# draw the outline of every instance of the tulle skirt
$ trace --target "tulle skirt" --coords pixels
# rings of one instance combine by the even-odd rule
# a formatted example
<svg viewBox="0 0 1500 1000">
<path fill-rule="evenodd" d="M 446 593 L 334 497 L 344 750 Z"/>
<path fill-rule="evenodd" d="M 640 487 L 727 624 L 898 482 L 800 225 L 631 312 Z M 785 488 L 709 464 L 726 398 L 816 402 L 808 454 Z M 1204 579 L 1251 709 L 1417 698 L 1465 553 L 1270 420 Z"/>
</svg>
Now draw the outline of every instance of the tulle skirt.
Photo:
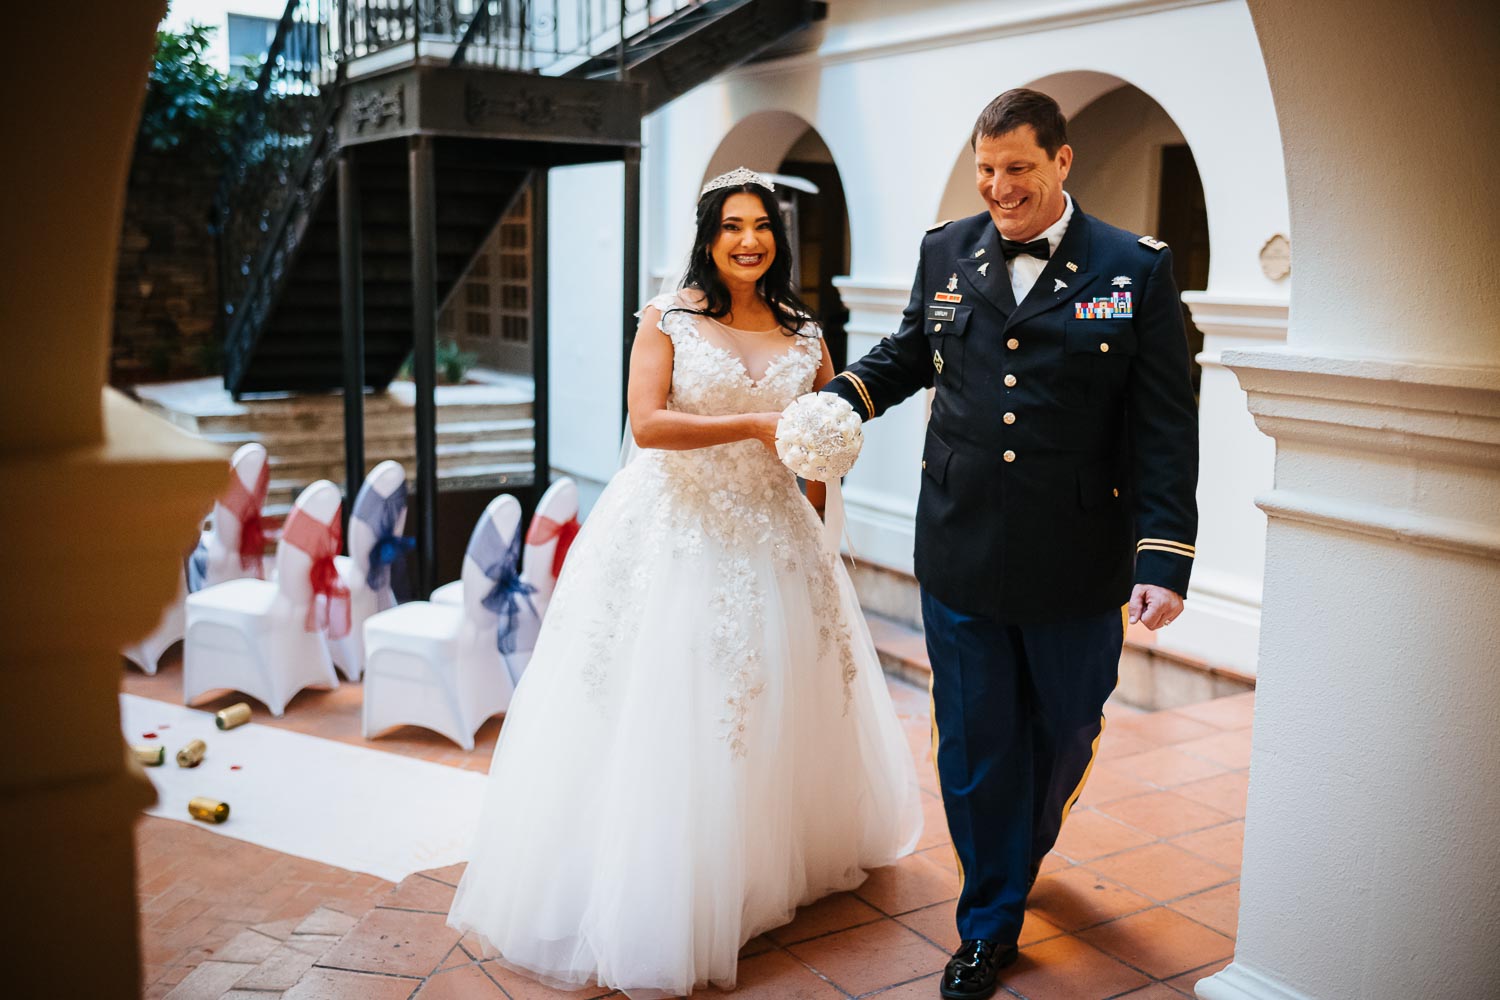
<svg viewBox="0 0 1500 1000">
<path fill-rule="evenodd" d="M 886 865 L 913 849 L 922 825 L 915 769 L 845 569 L 820 541 L 818 520 L 790 482 L 730 499 L 757 505 L 751 530 L 743 530 L 747 511 L 694 503 L 671 489 L 671 472 L 649 452 L 615 476 L 573 547 L 526 673 L 516 691 L 493 757 L 480 824 L 449 918 L 450 925 L 477 935 L 487 954 L 552 986 L 572 989 L 596 982 L 640 1000 L 688 994 L 696 985 L 734 986 L 738 951 L 751 937 L 789 921 L 798 906 L 862 883 L 866 869 Z"/>
</svg>

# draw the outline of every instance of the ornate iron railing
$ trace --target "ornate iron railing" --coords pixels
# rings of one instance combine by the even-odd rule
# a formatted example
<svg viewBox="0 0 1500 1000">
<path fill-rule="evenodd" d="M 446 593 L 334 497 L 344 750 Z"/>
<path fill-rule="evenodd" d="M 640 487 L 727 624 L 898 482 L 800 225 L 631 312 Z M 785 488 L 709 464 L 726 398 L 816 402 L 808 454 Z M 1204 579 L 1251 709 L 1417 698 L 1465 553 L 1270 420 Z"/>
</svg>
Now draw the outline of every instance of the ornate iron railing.
<svg viewBox="0 0 1500 1000">
<path fill-rule="evenodd" d="M 329 8 L 337 0 L 291 0 L 285 9 L 257 81 L 256 90 L 239 124 L 215 201 L 214 215 L 219 247 L 220 283 L 227 382 L 234 386 L 275 300 L 327 176 L 328 159 L 335 150 L 334 121 L 344 63 L 341 57 L 344 46 Z"/>
<path fill-rule="evenodd" d="M 709 4 L 707 0 L 480 0 L 478 11 L 468 19 L 453 59 L 453 63 L 561 75 L 591 60 L 623 52 L 628 40 L 664 29 L 669 23 Z"/>
</svg>

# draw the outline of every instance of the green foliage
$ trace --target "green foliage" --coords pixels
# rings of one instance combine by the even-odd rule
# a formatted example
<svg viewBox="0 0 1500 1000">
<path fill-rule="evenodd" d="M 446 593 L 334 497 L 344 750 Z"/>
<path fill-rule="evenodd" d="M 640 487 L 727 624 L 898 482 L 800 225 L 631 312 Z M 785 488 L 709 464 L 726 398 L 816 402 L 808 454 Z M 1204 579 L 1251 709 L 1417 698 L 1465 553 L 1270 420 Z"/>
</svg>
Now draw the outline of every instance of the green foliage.
<svg viewBox="0 0 1500 1000">
<path fill-rule="evenodd" d="M 210 157 L 216 162 L 222 162 L 229 152 L 234 124 L 256 82 L 247 74 L 221 72 L 209 59 L 208 50 L 215 27 L 193 23 L 182 32 L 158 31 L 155 59 L 148 85 L 138 137 L 138 147 L 161 153 L 178 152 L 189 155 Z"/>
<path fill-rule="evenodd" d="M 439 339 L 435 345 L 435 365 L 438 382 L 446 384 L 458 384 L 463 382 L 468 372 L 477 362 L 478 358 L 476 354 L 461 350 L 456 341 Z M 409 355 L 401 367 L 398 377 L 409 380 L 413 378 L 413 358 Z"/>
</svg>

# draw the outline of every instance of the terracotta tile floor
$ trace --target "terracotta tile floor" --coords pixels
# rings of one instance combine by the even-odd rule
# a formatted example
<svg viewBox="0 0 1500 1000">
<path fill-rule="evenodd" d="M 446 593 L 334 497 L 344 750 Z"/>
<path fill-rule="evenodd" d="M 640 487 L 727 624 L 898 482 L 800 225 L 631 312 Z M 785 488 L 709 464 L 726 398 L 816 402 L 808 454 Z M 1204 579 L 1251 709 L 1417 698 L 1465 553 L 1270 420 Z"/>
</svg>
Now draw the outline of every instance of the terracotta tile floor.
<svg viewBox="0 0 1500 1000">
<path fill-rule="evenodd" d="M 1226 965 L 1234 946 L 1253 693 L 1154 714 L 1112 705 L 1098 764 L 1032 894 L 1020 961 L 1006 973 L 1001 997 L 1140 1000 L 1192 996 L 1193 983 Z M 608 991 L 561 993 L 536 984 L 480 956 L 472 943 L 446 928 L 442 919 L 463 866 L 411 876 L 400 886 L 259 848 L 188 824 L 148 817 L 140 823 L 138 871 L 147 998 L 365 998 L 590 1000 Z M 873 874 L 860 889 L 804 908 L 792 923 L 749 943 L 742 953 L 736 998 L 786 1000 L 877 996 L 884 1000 L 937 997 L 936 978 L 956 940 L 951 912 L 960 886 L 931 771 L 926 692 L 893 679 L 891 689 L 922 778 L 929 828 L 916 854 Z M 359 745 L 359 684 L 344 684 L 336 692 L 303 692 L 277 721 L 256 706 L 256 721 Z M 492 721 L 469 754 L 425 731 L 400 728 L 368 746 L 480 771 L 488 767 L 499 725 Z M 181 666 L 172 653 L 156 678 L 126 670 L 123 690 L 176 703 L 180 700 Z M 199 705 L 213 710 L 242 698 L 228 695 Z"/>
</svg>

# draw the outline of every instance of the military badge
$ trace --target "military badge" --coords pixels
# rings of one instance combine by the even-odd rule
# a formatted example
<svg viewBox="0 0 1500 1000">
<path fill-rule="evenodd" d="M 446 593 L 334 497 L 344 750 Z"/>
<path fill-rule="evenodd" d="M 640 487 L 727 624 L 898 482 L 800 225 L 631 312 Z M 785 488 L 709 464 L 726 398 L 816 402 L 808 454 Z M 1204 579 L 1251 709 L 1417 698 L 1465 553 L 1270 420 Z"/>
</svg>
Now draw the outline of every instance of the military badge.
<svg viewBox="0 0 1500 1000">
<path fill-rule="evenodd" d="M 956 272 L 951 275 L 946 287 L 948 292 L 956 292 L 958 280 Z"/>
<path fill-rule="evenodd" d="M 989 266 L 989 261 L 984 263 L 980 264 L 977 270 L 980 276 L 987 276 L 987 270 Z"/>
<path fill-rule="evenodd" d="M 1068 286 L 1060 279 L 1055 279 L 1054 293 L 1063 290 Z"/>
<path fill-rule="evenodd" d="M 1116 292 L 1107 297 L 1095 297 L 1087 301 L 1074 303 L 1075 319 L 1133 319 L 1133 305 L 1131 292 Z"/>
<path fill-rule="evenodd" d="M 1132 280 L 1127 276 L 1122 275 L 1114 277 L 1111 281 L 1111 284 L 1116 287 L 1122 288 L 1132 285 Z"/>
<path fill-rule="evenodd" d="M 935 350 L 933 356 L 933 363 L 935 371 L 939 374 L 943 373 L 944 361 L 940 352 Z"/>
</svg>

